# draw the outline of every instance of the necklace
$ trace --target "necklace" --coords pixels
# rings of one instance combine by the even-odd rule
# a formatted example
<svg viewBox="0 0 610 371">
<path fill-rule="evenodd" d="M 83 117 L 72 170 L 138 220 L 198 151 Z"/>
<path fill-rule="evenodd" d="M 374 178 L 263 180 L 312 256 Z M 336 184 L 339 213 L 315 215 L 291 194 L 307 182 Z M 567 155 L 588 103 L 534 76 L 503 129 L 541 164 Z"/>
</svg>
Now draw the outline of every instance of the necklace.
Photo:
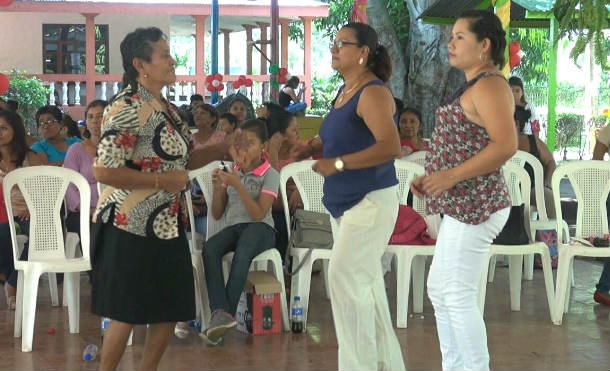
<svg viewBox="0 0 610 371">
<path fill-rule="evenodd" d="M 349 89 L 345 90 L 347 89 L 342 90 L 341 94 L 338 99 L 338 103 L 341 104 L 343 101 L 345 96 L 349 94 L 360 85 L 362 79 L 359 79 L 357 83 L 355 83 L 353 87 Z"/>
</svg>

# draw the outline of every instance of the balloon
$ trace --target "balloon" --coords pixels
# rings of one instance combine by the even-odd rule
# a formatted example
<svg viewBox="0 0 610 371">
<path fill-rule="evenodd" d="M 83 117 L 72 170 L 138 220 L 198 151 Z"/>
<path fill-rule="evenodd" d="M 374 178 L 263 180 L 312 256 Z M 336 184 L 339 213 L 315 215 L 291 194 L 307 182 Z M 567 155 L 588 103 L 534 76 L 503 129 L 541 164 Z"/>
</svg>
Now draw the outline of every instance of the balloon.
<svg viewBox="0 0 610 371">
<path fill-rule="evenodd" d="M 514 68 L 520 64 L 521 63 L 521 59 L 518 55 L 514 54 L 509 57 L 509 62 L 510 68 Z"/>
<path fill-rule="evenodd" d="M 244 75 L 240 75 L 238 79 L 238 81 L 242 82 L 246 80 L 246 76 Z"/>
<path fill-rule="evenodd" d="M 214 78 L 214 76 L 212 75 L 207 75 L 206 77 L 206 81 L 208 84 L 212 82 Z"/>
<path fill-rule="evenodd" d="M 220 91 L 224 89 L 224 87 L 225 87 L 223 83 L 220 83 L 217 88 L 218 91 Z"/>
<path fill-rule="evenodd" d="M 223 79 L 223 76 L 220 74 L 218 73 L 214 75 L 214 79 L 220 81 L 224 80 Z"/>
<path fill-rule="evenodd" d="M 287 72 L 288 72 L 286 68 L 283 67 L 279 69 L 279 75 L 282 76 L 286 76 Z"/>
<path fill-rule="evenodd" d="M 509 48 L 509 53 L 510 55 L 517 54 L 520 50 L 520 46 L 518 42 L 513 42 L 515 41 L 511 42 L 510 41 Z"/>
<path fill-rule="evenodd" d="M 233 84 L 233 88 L 235 89 L 239 89 L 240 85 L 241 85 L 239 81 L 233 81 L 232 84 Z"/>
<path fill-rule="evenodd" d="M 216 91 L 216 87 L 211 84 L 208 84 L 207 86 L 207 90 L 211 92 Z"/>
<path fill-rule="evenodd" d="M 8 89 L 10 84 L 9 80 L 6 75 L 0 73 L 0 95 L 5 94 Z"/>
<path fill-rule="evenodd" d="M 0 0 L 0 6 L 8 6 L 12 4 L 14 0 Z"/>
<path fill-rule="evenodd" d="M 253 85 L 253 81 L 250 79 L 246 79 L 245 82 L 245 86 L 247 87 L 251 87 Z"/>
</svg>

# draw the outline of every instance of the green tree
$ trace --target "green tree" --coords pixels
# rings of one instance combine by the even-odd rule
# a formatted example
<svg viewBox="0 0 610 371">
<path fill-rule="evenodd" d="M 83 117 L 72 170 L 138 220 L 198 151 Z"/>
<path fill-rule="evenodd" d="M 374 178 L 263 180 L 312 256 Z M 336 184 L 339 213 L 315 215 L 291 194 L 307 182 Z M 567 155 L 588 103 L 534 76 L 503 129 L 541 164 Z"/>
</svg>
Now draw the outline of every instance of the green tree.
<svg viewBox="0 0 610 371">
<path fill-rule="evenodd" d="M 12 99 L 17 101 L 19 105 L 19 112 L 23 117 L 26 130 L 31 133 L 36 133 L 37 129 L 35 121 L 35 114 L 37 109 L 47 104 L 47 96 L 49 89 L 43 86 L 42 82 L 36 77 L 30 76 L 24 71 L 14 69 L 6 73 L 10 81 L 9 89 L 2 97 L 6 99 Z"/>
<path fill-rule="evenodd" d="M 548 64 L 550 59 L 549 44 L 549 29 L 540 29 L 528 28 L 526 29 L 511 29 L 510 34 L 510 39 L 519 43 L 521 48 L 525 54 L 521 61 L 520 65 L 513 69 L 512 73 L 520 76 L 527 85 L 548 86 Z"/>
</svg>

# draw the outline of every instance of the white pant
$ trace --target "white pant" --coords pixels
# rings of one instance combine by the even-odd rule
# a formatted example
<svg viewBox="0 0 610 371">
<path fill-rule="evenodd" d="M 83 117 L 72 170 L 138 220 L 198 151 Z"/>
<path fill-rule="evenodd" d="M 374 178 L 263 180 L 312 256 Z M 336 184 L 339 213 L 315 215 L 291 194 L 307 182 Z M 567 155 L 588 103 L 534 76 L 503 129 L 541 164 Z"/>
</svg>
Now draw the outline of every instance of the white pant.
<svg viewBox="0 0 610 371">
<path fill-rule="evenodd" d="M 469 370 L 484 371 L 489 370 L 489 355 L 487 346 L 486 329 L 478 303 L 478 294 L 484 268 L 489 261 L 490 244 L 502 229 L 508 218 L 510 208 L 506 208 L 495 213 L 486 221 L 477 225 L 466 224 L 446 215 L 443 219 L 436 244 L 434 256 L 427 282 L 428 295 L 434 307 L 437 325 L 437 330 L 441 349 L 443 370 Z"/>
<path fill-rule="evenodd" d="M 371 192 L 359 203 L 347 211 L 338 219 L 331 218 L 334 242 L 328 273 L 332 309 L 338 345 L 338 370 L 405 370 L 401 349 L 392 325 L 389 310 L 382 272 L 381 259 L 394 227 L 398 213 L 397 186 Z"/>
</svg>

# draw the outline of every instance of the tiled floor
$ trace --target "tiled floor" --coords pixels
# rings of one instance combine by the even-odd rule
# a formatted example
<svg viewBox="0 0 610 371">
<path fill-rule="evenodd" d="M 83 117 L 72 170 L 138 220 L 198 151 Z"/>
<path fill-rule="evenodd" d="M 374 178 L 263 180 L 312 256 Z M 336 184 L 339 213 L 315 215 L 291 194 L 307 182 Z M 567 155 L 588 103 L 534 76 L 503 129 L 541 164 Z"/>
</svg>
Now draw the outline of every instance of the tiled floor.
<svg viewBox="0 0 610 371">
<path fill-rule="evenodd" d="M 570 312 L 564 317 L 563 326 L 553 326 L 549 317 L 541 271 L 536 271 L 534 281 L 523 282 L 521 312 L 510 312 L 510 305 L 507 268 L 497 268 L 495 282 L 488 285 L 485 316 L 493 370 L 610 370 L 610 308 L 597 305 L 592 300 L 593 290 L 601 271 L 601 263 L 592 261 L 576 260 L 575 267 L 577 287 L 573 290 Z M 194 333 L 184 340 L 173 338 L 160 366 L 162 370 L 331 370 L 337 367 L 336 354 L 337 348 L 330 310 L 330 302 L 324 298 L 323 287 L 320 276 L 313 277 L 308 333 L 295 335 L 288 333 L 270 336 L 250 336 L 233 331 L 225 338 L 224 346 L 209 348 Z M 33 370 L 77 369 L 94 370 L 99 363 L 82 361 L 82 351 L 88 343 L 100 343 L 99 319 L 88 312 L 90 300 L 88 283 L 83 277 L 81 309 L 81 334 L 68 334 L 67 309 L 51 307 L 48 287 L 45 281 L 40 286 L 33 347 L 33 353 L 20 352 L 21 340 L 13 338 L 14 311 L 0 310 L 0 369 Z M 440 356 L 432 307 L 426 298 L 423 317 L 418 314 L 409 319 L 409 328 L 397 330 L 408 370 L 437 370 L 441 368 Z M 136 369 L 143 349 L 145 327 L 137 327 L 135 334 L 135 344 L 127 349 L 119 366 L 120 369 Z M 392 316 L 395 319 L 395 281 L 391 273 L 386 277 Z M 0 308 L 6 307 L 3 296 L 0 300 Z M 56 329 L 55 335 L 46 333 L 52 327 Z"/>
</svg>

